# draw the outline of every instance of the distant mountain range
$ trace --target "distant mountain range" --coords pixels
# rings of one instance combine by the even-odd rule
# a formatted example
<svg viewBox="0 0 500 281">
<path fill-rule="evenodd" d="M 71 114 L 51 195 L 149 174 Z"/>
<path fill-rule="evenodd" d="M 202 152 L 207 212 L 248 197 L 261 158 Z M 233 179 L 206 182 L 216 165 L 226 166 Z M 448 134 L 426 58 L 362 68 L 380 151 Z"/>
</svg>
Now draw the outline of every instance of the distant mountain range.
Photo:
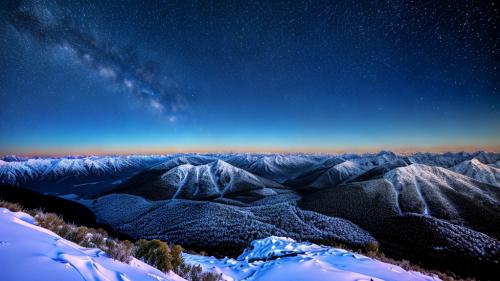
<svg viewBox="0 0 500 281">
<path fill-rule="evenodd" d="M 164 156 L 153 156 L 134 155 L 130 156 L 101 156 L 79 157 L 43 158 L 22 158 L 14 156 L 7 156 L 0 160 L 0 183 L 20 186 L 33 187 L 36 191 L 58 193 L 62 194 L 75 193 L 82 195 L 91 192 L 96 189 L 101 193 L 101 188 L 112 185 L 113 182 L 117 183 L 140 170 L 161 162 L 170 157 Z"/>
<path fill-rule="evenodd" d="M 84 204 L 93 211 L 99 223 L 107 224 L 117 232 L 135 238 L 158 238 L 222 256 L 237 254 L 252 241 L 273 235 L 325 244 L 340 243 L 360 248 L 372 243 L 379 243 L 384 252 L 399 258 L 409 259 L 447 270 L 464 273 L 481 271 L 500 259 L 500 167 L 500 154 L 485 152 L 399 155 L 388 150 L 373 154 L 343 154 L 333 155 L 299 154 L 185 154 L 150 156 L 108 156 L 41 158 L 4 157 L 0 162 L 0 183 L 25 187 L 41 193 L 57 194 Z"/>
<path fill-rule="evenodd" d="M 442 154 L 418 153 L 408 156 L 400 155 L 387 151 L 383 151 L 377 154 L 369 154 L 359 155 L 351 154 L 329 155 L 294 154 L 216 154 L 150 155 L 69 157 L 51 158 L 28 158 L 13 156 L 6 156 L 0 159 L 0 183 L 16 185 L 30 185 L 42 182 L 63 182 L 67 184 L 89 184 L 94 181 L 112 177 L 119 177 L 126 173 L 137 173 L 149 168 L 160 170 L 165 172 L 184 164 L 195 166 L 203 165 L 220 160 L 241 170 L 235 170 L 238 174 L 242 170 L 273 182 L 287 186 L 319 189 L 333 186 L 352 179 L 374 168 L 392 166 L 404 166 L 414 164 L 421 164 L 446 168 L 484 183 L 499 185 L 498 173 L 500 158 L 498 153 L 479 152 L 471 153 L 446 153 Z M 178 167 L 179 171 L 188 167 Z"/>
</svg>

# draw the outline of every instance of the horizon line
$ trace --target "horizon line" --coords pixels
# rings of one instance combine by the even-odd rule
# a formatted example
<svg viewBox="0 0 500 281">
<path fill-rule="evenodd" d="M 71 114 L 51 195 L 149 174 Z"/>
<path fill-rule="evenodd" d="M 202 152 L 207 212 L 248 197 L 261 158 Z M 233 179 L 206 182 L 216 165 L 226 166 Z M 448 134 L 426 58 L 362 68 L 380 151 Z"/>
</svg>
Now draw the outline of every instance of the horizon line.
<svg viewBox="0 0 500 281">
<path fill-rule="evenodd" d="M 56 149 L 52 148 L 48 149 L 39 149 L 29 150 L 21 149 L 17 151 L 11 150 L 0 150 L 0 155 L 6 156 L 13 155 L 25 157 L 44 156 L 51 157 L 74 156 L 109 155 L 151 155 L 193 153 L 205 154 L 212 153 L 281 153 L 285 154 L 289 153 L 332 154 L 340 154 L 353 153 L 357 154 L 368 153 L 374 153 L 382 151 L 390 151 L 402 154 L 409 154 L 421 152 L 437 153 L 454 152 L 478 152 L 476 151 L 500 152 L 500 145 L 473 146 L 471 145 L 441 145 L 437 146 L 396 146 L 390 147 L 384 146 L 362 147 L 250 147 L 248 146 L 234 147 L 195 146 L 191 147 L 135 147 L 93 147 L 78 149 Z"/>
</svg>

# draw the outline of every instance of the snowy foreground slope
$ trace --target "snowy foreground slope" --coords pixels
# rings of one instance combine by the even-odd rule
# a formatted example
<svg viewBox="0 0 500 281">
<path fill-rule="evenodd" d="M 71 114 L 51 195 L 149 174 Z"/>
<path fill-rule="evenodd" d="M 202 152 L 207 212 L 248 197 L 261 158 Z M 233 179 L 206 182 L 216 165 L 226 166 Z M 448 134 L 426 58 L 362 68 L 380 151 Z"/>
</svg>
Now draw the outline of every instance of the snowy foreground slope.
<svg viewBox="0 0 500 281">
<path fill-rule="evenodd" d="M 14 213 L 0 207 L 0 279 L 5 281 L 42 280 L 61 281 L 82 280 L 121 280 L 149 280 L 153 281 L 168 280 L 185 280 L 172 273 L 166 275 L 158 270 L 136 259 L 127 264 L 108 258 L 106 254 L 98 249 L 83 248 L 69 241 L 62 238 L 50 231 L 35 225 L 33 217 L 21 212 Z"/>
<path fill-rule="evenodd" d="M 300 243 L 288 238 L 273 236 L 265 239 L 253 241 L 250 248 L 246 249 L 237 259 L 218 259 L 211 257 L 184 254 L 184 258 L 187 263 L 199 264 L 206 270 L 214 270 L 221 273 L 226 280 L 285 280 L 289 281 L 296 280 L 306 281 L 313 280 L 334 280 L 338 281 L 349 280 L 400 280 L 413 281 L 440 280 L 439 278 L 427 276 L 417 272 L 407 271 L 397 266 L 385 263 L 341 249 L 321 246 L 310 243 Z"/>
</svg>

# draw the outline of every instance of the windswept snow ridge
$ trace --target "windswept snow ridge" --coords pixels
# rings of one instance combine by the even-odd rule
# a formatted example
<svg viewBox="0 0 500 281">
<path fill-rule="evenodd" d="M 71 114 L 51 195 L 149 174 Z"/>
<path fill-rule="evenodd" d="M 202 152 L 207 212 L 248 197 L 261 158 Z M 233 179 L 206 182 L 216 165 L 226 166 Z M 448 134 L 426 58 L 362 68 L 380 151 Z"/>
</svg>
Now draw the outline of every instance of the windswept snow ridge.
<svg viewBox="0 0 500 281">
<path fill-rule="evenodd" d="M 338 281 L 349 280 L 381 280 L 432 281 L 441 279 L 434 276 L 427 276 L 417 272 L 407 271 L 397 266 L 379 261 L 341 249 L 316 245 L 311 243 L 301 243 L 289 238 L 272 236 L 261 240 L 256 240 L 236 259 L 218 259 L 211 257 L 184 254 L 185 262 L 193 264 L 200 264 L 205 270 L 214 270 L 221 273 L 226 280 L 285 280 L 289 281 L 296 280 L 306 281 L 313 280 L 334 280 Z"/>
</svg>

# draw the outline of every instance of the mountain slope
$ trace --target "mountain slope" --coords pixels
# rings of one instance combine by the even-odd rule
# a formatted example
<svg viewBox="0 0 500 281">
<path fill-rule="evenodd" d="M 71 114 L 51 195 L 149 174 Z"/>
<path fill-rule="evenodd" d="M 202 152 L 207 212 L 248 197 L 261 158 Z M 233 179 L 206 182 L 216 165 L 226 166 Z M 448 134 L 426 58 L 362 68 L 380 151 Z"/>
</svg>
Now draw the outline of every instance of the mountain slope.
<svg viewBox="0 0 500 281">
<path fill-rule="evenodd" d="M 499 240 L 480 232 L 436 218 L 414 214 L 404 214 L 406 215 L 387 218 L 379 227 L 385 231 L 376 237 L 380 240 L 385 253 L 389 254 L 398 259 L 406 259 L 417 261 L 440 270 L 450 270 L 465 277 L 470 276 L 482 280 L 496 280 L 500 273 L 498 262 L 500 258 L 500 244 Z"/>
<path fill-rule="evenodd" d="M 285 203 L 252 207 L 237 207 L 206 201 L 195 201 L 179 199 L 154 201 L 147 201 L 141 197 L 124 194 L 113 194 L 95 199 L 91 206 L 99 222 L 109 225 L 116 231 L 136 238 L 161 239 L 195 249 L 218 253 L 222 255 L 236 254 L 253 240 L 273 235 L 287 236 L 292 238 L 327 243 L 334 241 L 356 247 L 362 247 L 369 243 L 376 243 L 372 236 L 362 229 L 346 220 L 326 216 L 316 213 L 302 210 L 294 206 Z"/>
<path fill-rule="evenodd" d="M 326 215 L 344 218 L 349 220 L 372 233 L 377 233 L 380 225 L 385 218 L 401 214 L 397 201 L 398 196 L 391 183 L 383 179 L 344 184 L 331 188 L 323 189 L 311 194 L 306 194 L 298 205 L 304 209 L 315 211 Z"/>
<path fill-rule="evenodd" d="M 435 167 L 419 164 L 413 164 L 408 166 L 395 169 L 385 174 L 384 179 L 388 180 L 393 186 L 398 195 L 397 203 L 401 213 L 417 213 L 428 215 L 458 223 L 463 223 L 473 228 L 496 235 L 500 235 L 500 227 L 492 222 L 500 220 L 500 190 L 494 186 L 478 182 L 468 177 L 440 167 Z"/>
<path fill-rule="evenodd" d="M 482 183 L 440 167 L 435 167 L 419 164 L 414 164 L 394 169 L 384 174 L 383 178 L 366 181 L 349 183 L 326 189 L 304 196 L 301 206 L 307 209 L 330 215 L 348 219 L 374 233 L 380 230 L 378 226 L 387 217 L 411 213 L 421 214 L 446 220 L 454 223 L 467 225 L 474 229 L 488 233 L 496 237 L 500 234 L 500 228 L 496 222 L 500 220 L 500 191 L 497 187 Z"/>
</svg>

